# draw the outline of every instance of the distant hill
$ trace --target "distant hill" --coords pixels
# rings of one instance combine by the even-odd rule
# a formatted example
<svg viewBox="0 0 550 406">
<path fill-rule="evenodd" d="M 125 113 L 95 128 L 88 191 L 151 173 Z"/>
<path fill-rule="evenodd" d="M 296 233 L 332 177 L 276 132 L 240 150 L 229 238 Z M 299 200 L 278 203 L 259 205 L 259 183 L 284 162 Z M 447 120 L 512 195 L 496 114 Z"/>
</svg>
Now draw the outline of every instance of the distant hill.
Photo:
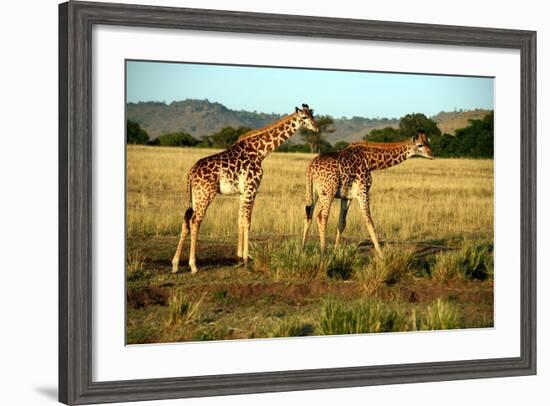
<svg viewBox="0 0 550 406">
<path fill-rule="evenodd" d="M 456 130 L 467 127 L 469 124 L 469 120 L 476 119 L 481 119 L 490 112 L 490 110 L 482 109 L 475 109 L 475 110 L 451 112 L 441 112 L 430 118 L 435 121 L 442 132 L 454 135 Z"/>
<path fill-rule="evenodd" d="M 350 118 L 345 118 L 335 119 L 333 127 L 335 131 L 327 135 L 327 140 L 331 143 L 338 141 L 345 141 L 349 143 L 361 140 L 364 135 L 368 134 L 371 130 L 388 127 L 393 127 L 397 128 L 399 124 L 399 119 L 393 118 L 375 118 L 354 117 Z"/>
<path fill-rule="evenodd" d="M 163 134 L 181 131 L 186 131 L 198 138 L 214 133 L 227 126 L 236 127 L 243 126 L 253 128 L 260 128 L 278 119 L 281 115 L 229 109 L 222 104 L 203 100 L 188 99 L 167 104 L 160 102 L 150 102 L 128 103 L 127 108 L 127 119 L 137 122 L 147 131 L 150 137 L 154 139 Z M 348 142 L 360 141 L 363 136 L 373 129 L 388 127 L 398 127 L 399 118 L 377 118 L 353 117 L 336 119 L 333 126 L 335 131 L 327 135 L 327 140 L 331 143 L 342 140 Z M 473 110 L 462 112 L 442 112 L 433 117 L 443 132 L 453 134 L 456 129 L 466 127 L 469 119 L 481 118 L 489 111 L 485 110 Z"/>
<path fill-rule="evenodd" d="M 222 128 L 228 126 L 236 127 L 243 126 L 254 128 L 262 127 L 278 119 L 280 115 L 231 110 L 219 103 L 214 103 L 207 100 L 188 100 L 174 102 L 167 104 L 159 102 L 150 102 L 128 103 L 127 108 L 127 119 L 135 121 L 146 130 L 151 138 L 156 138 L 163 134 L 185 130 L 195 137 L 201 137 L 218 131 Z"/>
</svg>

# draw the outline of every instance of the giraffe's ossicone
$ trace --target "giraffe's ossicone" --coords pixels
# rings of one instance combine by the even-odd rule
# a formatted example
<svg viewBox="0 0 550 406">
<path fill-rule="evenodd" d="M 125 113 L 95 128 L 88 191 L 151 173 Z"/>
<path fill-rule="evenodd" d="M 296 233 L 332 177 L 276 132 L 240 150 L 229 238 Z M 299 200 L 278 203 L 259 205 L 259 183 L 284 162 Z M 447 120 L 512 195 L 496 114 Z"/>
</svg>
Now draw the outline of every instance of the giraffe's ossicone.
<svg viewBox="0 0 550 406">
<path fill-rule="evenodd" d="M 320 208 L 317 218 L 322 254 L 326 249 L 326 226 L 332 201 L 336 198 L 341 200 L 340 212 L 335 243 L 335 249 L 339 244 L 340 238 L 345 228 L 347 214 L 352 200 L 357 199 L 377 254 L 382 255 L 370 211 L 369 192 L 372 182 L 371 170 L 384 169 L 398 164 L 413 156 L 420 156 L 430 159 L 434 159 L 428 138 L 422 130 L 416 135 L 408 140 L 391 143 L 360 142 L 352 144 L 339 152 L 326 153 L 318 155 L 308 166 L 306 172 L 306 198 L 305 215 L 302 247 L 304 247 L 311 224 L 315 206 L 318 200 Z"/>
<path fill-rule="evenodd" d="M 237 256 L 246 263 L 248 259 L 248 242 L 252 211 L 254 202 L 262 177 L 262 162 L 265 157 L 301 128 L 318 132 L 319 128 L 314 118 L 312 110 L 304 103 L 301 109 L 296 107 L 295 112 L 286 116 L 266 127 L 248 132 L 242 136 L 227 150 L 201 159 L 195 163 L 188 173 L 187 182 L 187 191 L 189 199 L 189 206 L 185 212 L 179 242 L 172 263 L 172 272 L 177 272 L 181 254 L 187 235 L 191 236 L 189 264 L 192 273 L 197 272 L 196 259 L 197 238 L 200 226 L 208 207 L 217 194 L 240 194 L 240 200 L 238 222 L 238 239 Z"/>
</svg>

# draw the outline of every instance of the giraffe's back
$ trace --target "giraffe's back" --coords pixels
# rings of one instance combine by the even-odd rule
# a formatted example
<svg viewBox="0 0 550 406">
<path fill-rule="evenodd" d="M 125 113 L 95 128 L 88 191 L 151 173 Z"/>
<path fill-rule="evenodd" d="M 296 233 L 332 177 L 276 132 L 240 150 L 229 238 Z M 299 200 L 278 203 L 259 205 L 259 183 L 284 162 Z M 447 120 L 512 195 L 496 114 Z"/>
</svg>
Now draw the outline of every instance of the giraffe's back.
<svg viewBox="0 0 550 406">
<path fill-rule="evenodd" d="M 350 199 L 356 197 L 357 191 L 363 178 L 367 169 L 366 164 L 359 154 L 354 153 L 353 148 L 348 148 L 338 152 L 324 153 L 317 156 L 309 165 L 307 171 L 308 176 L 312 180 L 314 188 L 319 195 L 330 195 L 337 198 L 346 198 Z"/>
<path fill-rule="evenodd" d="M 249 177 L 254 176 L 250 171 L 257 170 L 261 171 L 261 162 L 258 163 L 255 155 L 247 154 L 247 151 L 243 149 L 238 145 L 234 145 L 232 148 L 210 156 L 198 160 L 189 171 L 189 178 L 192 185 L 208 182 L 215 188 L 217 193 L 228 195 L 242 193 L 245 182 Z"/>
</svg>

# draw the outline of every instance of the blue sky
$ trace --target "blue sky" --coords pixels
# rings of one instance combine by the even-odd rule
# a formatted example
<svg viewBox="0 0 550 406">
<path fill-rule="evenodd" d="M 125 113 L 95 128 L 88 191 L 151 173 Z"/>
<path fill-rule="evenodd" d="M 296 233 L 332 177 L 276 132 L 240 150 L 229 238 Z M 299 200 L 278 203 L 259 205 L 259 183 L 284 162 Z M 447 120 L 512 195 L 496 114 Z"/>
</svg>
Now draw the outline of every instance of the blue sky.
<svg viewBox="0 0 550 406">
<path fill-rule="evenodd" d="M 442 111 L 480 108 L 493 109 L 494 98 L 493 79 L 489 78 L 369 72 L 356 72 L 298 69 L 228 66 L 159 62 L 127 61 L 127 102 L 150 101 L 169 102 L 187 99 L 205 99 L 223 104 L 231 109 L 283 114 L 290 113 L 295 107 L 307 102 L 318 114 L 329 114 L 335 117 L 400 117 L 409 113 L 423 113 L 430 116 Z"/>
</svg>

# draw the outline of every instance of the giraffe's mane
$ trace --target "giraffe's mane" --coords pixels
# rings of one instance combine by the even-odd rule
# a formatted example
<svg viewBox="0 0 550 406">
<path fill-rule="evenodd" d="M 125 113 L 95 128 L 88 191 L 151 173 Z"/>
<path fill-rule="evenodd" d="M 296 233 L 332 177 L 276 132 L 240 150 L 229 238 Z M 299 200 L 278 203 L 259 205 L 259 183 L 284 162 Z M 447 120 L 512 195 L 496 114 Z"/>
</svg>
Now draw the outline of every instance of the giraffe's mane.
<svg viewBox="0 0 550 406">
<path fill-rule="evenodd" d="M 394 142 L 378 142 L 364 141 L 360 141 L 352 143 L 349 147 L 355 146 L 359 146 L 367 148 L 384 149 L 391 149 L 403 146 L 409 143 L 411 141 L 408 139 Z"/>
<path fill-rule="evenodd" d="M 251 130 L 244 134 L 240 136 L 237 140 L 237 141 L 241 141 L 255 136 L 262 132 L 268 131 L 269 130 L 280 125 L 282 122 L 286 121 L 289 117 L 293 115 L 294 113 L 293 114 L 285 115 L 285 116 L 266 126 L 258 129 Z"/>
</svg>

